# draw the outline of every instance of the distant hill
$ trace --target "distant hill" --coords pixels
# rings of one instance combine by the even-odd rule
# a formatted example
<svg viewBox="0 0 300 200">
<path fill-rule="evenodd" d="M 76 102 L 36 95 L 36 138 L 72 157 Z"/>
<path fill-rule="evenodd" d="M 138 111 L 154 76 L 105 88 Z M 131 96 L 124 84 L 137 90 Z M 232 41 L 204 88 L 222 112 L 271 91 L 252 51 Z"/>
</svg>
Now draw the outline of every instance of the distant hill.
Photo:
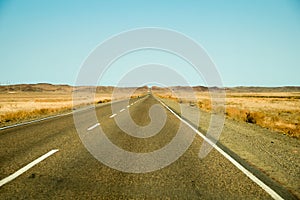
<svg viewBox="0 0 300 200">
<path fill-rule="evenodd" d="M 37 84 L 24 84 L 8 85 L 4 85 L 0 86 L 0 92 L 72 92 L 73 90 L 78 91 L 82 91 L 86 90 L 88 91 L 96 89 L 94 88 L 96 87 L 90 86 L 76 86 L 76 87 L 68 85 L 58 85 L 46 83 L 39 83 Z M 112 93 L 115 88 L 116 87 L 110 86 L 98 86 L 97 85 L 96 90 L 97 93 Z M 137 90 L 139 91 L 143 91 L 147 92 L 148 91 L 148 87 L 146 86 L 142 86 L 144 87 L 138 87 Z M 125 91 L 131 88 L 121 87 L 123 88 L 118 88 L 118 91 L 122 91 L 127 92 Z"/>
<path fill-rule="evenodd" d="M 4 85 L 0 86 L 0 92 L 58 92 L 72 92 L 74 88 L 74 90 L 88 90 L 95 89 L 95 87 L 87 86 L 76 86 L 76 87 L 64 84 L 60 85 L 56 85 L 47 83 L 39 83 L 37 84 L 24 84 L 8 85 Z M 225 87 L 226 92 L 245 92 L 249 93 L 254 92 L 252 93 L 267 92 L 300 92 L 300 86 L 295 86 L 273 87 L 250 87 L 241 86 L 237 87 Z M 153 86 L 151 90 L 162 91 L 167 91 L 171 89 L 175 91 L 190 90 L 190 87 L 186 86 L 172 86 L 168 88 L 164 87 Z M 96 93 L 111 93 L 116 88 L 112 86 L 96 86 Z M 220 88 L 214 87 L 209 88 L 204 86 L 193 86 L 192 89 L 196 92 L 204 92 L 210 89 L 216 90 Z M 137 89 L 140 91 L 147 91 L 149 87 L 144 86 Z M 125 91 L 131 88 L 127 87 L 122 87 L 117 90 L 127 92 Z"/>
<path fill-rule="evenodd" d="M 296 86 L 292 86 L 274 87 L 249 87 L 239 86 L 241 87 L 236 87 L 226 88 L 226 91 L 235 92 L 251 92 L 255 93 L 264 92 L 300 92 L 300 87 Z"/>
<path fill-rule="evenodd" d="M 272 92 L 300 92 L 300 87 L 296 86 L 292 86 L 276 87 L 250 87 L 240 86 L 238 87 L 226 87 L 224 88 L 226 92 L 245 92 L 249 93 Z M 216 90 L 220 89 L 221 88 L 214 87 L 196 86 L 190 87 L 186 86 L 174 86 L 167 88 L 154 86 L 153 85 L 152 90 L 161 91 L 167 91 L 170 89 L 172 89 L 174 91 L 190 90 L 191 87 L 196 93 L 197 92 L 203 92 L 211 90 L 209 89 Z"/>
<path fill-rule="evenodd" d="M 22 84 L 10 85 L 0 86 L 0 92 L 6 92 L 4 91 L 13 92 L 19 92 L 17 91 L 24 92 L 42 92 L 44 91 L 53 92 L 57 91 L 68 92 L 72 91 L 72 87 L 68 85 L 56 85 L 45 83 L 39 83 L 37 84 Z"/>
</svg>

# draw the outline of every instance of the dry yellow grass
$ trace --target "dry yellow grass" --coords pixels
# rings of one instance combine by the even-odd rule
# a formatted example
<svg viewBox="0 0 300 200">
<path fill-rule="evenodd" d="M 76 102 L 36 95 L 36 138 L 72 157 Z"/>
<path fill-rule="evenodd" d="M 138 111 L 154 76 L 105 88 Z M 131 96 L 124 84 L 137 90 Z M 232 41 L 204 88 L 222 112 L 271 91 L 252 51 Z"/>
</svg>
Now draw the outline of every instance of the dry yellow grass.
<svg viewBox="0 0 300 200">
<path fill-rule="evenodd" d="M 46 116 L 70 110 L 72 109 L 72 100 L 71 93 L 67 94 L 66 93 L 48 92 L 9 92 L 7 93 L 0 93 L 0 125 L 2 126 L 18 122 L 36 118 L 42 116 Z"/>
<path fill-rule="evenodd" d="M 300 138 L 300 92 L 254 92 L 250 93 L 246 92 L 229 92 L 226 93 L 226 109 L 225 114 L 230 118 L 241 121 L 257 124 L 257 125 L 289 135 L 293 137 Z M 152 90 L 154 94 L 162 98 L 166 98 L 171 99 L 180 103 L 185 103 L 196 104 L 201 109 L 205 111 L 211 112 L 211 107 L 210 94 L 206 91 L 193 93 L 196 98 L 188 98 L 192 94 L 186 94 L 184 90 L 176 91 L 176 96 L 171 90 L 167 90 Z"/>
<path fill-rule="evenodd" d="M 90 95 L 92 94 L 82 92 L 76 101 L 76 105 L 74 105 L 72 93 L 73 89 L 71 86 L 58 86 L 47 84 L 37 84 L 35 85 L 4 86 L 0 87 L 0 126 L 5 126 L 16 123 L 60 113 L 70 111 L 75 107 L 79 107 L 91 104 L 96 104 L 110 102 L 112 98 L 113 87 L 98 87 L 95 94 L 91 99 Z M 146 94 L 148 90 L 148 87 L 143 87 L 136 90 L 131 96 L 132 99 Z M 129 95 L 125 93 L 129 90 L 124 87 L 118 95 L 116 99 L 122 99 Z"/>
<path fill-rule="evenodd" d="M 273 130 L 279 131 L 294 137 L 300 138 L 300 93 L 285 93 L 279 92 L 281 93 L 274 93 L 242 94 L 228 93 L 226 101 L 226 114 L 230 117 L 236 119 L 245 121 L 251 123 L 255 123 L 263 127 L 269 128 Z"/>
</svg>

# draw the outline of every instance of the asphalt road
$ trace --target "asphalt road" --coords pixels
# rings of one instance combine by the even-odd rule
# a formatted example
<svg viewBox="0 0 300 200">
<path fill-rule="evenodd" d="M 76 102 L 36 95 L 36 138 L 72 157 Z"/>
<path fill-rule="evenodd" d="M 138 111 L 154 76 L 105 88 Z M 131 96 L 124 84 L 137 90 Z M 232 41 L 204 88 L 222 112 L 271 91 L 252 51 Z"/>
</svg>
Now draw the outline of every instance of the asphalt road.
<svg viewBox="0 0 300 200">
<path fill-rule="evenodd" d="M 92 198 L 99 199 L 273 199 L 268 193 L 250 179 L 222 155 L 214 149 L 205 158 L 201 159 L 197 156 L 204 140 L 197 135 L 190 146 L 178 160 L 163 168 L 152 172 L 138 173 L 124 172 L 111 168 L 97 160 L 85 147 L 80 139 L 74 124 L 73 114 L 71 114 L 38 122 L 6 129 L 0 131 L 0 180 L 4 179 L 38 158 L 52 150 L 59 150 L 14 179 L 0 187 L 0 199 L 88 199 Z M 150 106 L 160 103 L 150 95 L 143 98 L 130 100 L 129 104 L 125 101 L 115 102 L 113 112 L 109 103 L 96 108 L 98 124 L 92 120 L 91 110 L 77 112 L 81 117 L 80 125 L 82 134 L 86 133 L 88 139 L 93 139 L 92 135 L 97 135 L 97 131 L 101 129 L 112 143 L 129 152 L 143 153 L 152 152 L 162 148 L 171 142 L 179 129 L 186 134 L 196 134 L 189 126 L 182 124 L 176 116 L 165 108 L 166 120 L 161 129 L 156 135 L 146 138 L 137 138 L 127 134 L 119 126 L 116 121 L 126 128 L 126 124 L 130 125 L 128 113 L 137 125 L 144 126 L 151 124 L 151 119 L 149 113 Z M 131 167 L 136 167 L 138 161 L 133 161 L 127 165 L 129 172 Z M 128 127 L 136 134 L 145 129 Z M 152 120 L 158 122 L 164 119 L 154 114 Z M 117 160 L 119 156 L 112 153 L 106 157 Z M 158 164 L 154 158 L 153 165 Z"/>
</svg>

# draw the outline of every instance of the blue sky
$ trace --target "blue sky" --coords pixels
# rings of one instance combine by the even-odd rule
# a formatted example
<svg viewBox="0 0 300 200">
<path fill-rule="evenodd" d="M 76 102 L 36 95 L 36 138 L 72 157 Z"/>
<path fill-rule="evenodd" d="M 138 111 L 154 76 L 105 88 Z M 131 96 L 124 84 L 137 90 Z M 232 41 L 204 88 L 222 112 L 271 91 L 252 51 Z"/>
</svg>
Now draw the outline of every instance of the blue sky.
<svg viewBox="0 0 300 200">
<path fill-rule="evenodd" d="M 78 73 L 83 62 L 94 48 L 111 36 L 127 30 L 144 27 L 158 27 L 170 29 L 183 33 L 199 43 L 207 52 L 216 65 L 225 86 L 276 86 L 291 85 L 300 86 L 300 3 L 296 0 L 269 0 L 237 1 L 214 0 L 210 1 L 156 0 L 147 1 L 129 0 L 93 1 L 25 0 L 0 0 L 0 83 L 4 84 L 50 82 L 48 83 L 69 84 L 74 85 Z M 183 64 L 175 58 L 170 58 L 169 63 L 178 63 L 174 68 L 181 73 L 186 73 L 186 77 L 192 85 L 206 84 L 200 80 Z M 115 65 L 107 74 L 100 84 L 109 85 L 115 85 L 122 75 L 122 69 L 127 66 Z M 150 58 L 156 59 L 160 57 L 164 60 L 170 57 L 151 52 L 145 50 L 144 54 L 152 54 L 140 63 L 152 62 Z M 128 56 L 134 60 L 137 56 Z"/>
</svg>

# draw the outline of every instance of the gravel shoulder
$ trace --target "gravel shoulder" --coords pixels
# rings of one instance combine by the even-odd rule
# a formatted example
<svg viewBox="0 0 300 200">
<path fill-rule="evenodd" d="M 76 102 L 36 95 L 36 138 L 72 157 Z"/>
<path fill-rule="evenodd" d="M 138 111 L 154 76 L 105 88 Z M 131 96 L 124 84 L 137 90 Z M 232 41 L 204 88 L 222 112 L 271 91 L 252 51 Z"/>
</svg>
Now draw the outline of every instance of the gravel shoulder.
<svg viewBox="0 0 300 200">
<path fill-rule="evenodd" d="M 234 154 L 241 159 L 242 163 L 245 160 L 245 164 L 258 170 L 263 176 L 271 178 L 275 182 L 284 187 L 300 200 L 300 140 L 261 127 L 257 125 L 244 122 L 237 121 L 230 119 L 226 119 L 223 130 L 220 136 L 218 143 L 228 149 Z M 195 116 L 200 112 L 199 128 L 205 133 L 208 129 L 211 117 L 210 113 L 199 110 L 197 107 L 186 104 L 179 104 L 171 100 L 166 99 L 162 99 L 162 101 L 179 114 L 184 109 L 183 117 L 195 124 Z"/>
</svg>

